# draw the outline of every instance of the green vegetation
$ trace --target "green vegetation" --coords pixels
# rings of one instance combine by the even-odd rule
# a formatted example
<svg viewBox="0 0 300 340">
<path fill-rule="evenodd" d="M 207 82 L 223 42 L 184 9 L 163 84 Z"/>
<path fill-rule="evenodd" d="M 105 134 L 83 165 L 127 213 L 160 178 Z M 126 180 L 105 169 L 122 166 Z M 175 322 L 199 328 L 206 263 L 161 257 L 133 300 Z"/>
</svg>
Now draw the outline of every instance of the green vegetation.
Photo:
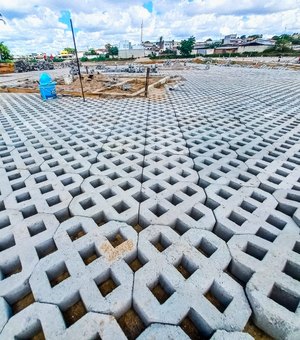
<svg viewBox="0 0 300 340">
<path fill-rule="evenodd" d="M 176 56 L 176 51 L 170 49 L 166 49 L 166 50 L 161 52 L 161 55 L 166 56 L 174 56 L 172 57 Z"/>
<path fill-rule="evenodd" d="M 119 52 L 117 47 L 116 46 L 112 46 L 112 45 L 108 43 L 108 44 L 105 45 L 105 46 L 107 52 L 106 57 L 109 58 L 109 56 L 116 57 L 114 56 L 118 56 L 118 52 Z"/>
<path fill-rule="evenodd" d="M 97 55 L 96 51 L 92 48 L 90 48 L 86 53 L 85 51 L 84 55 Z"/>
<path fill-rule="evenodd" d="M 0 42 L 0 62 L 5 63 L 7 63 L 12 61 L 13 57 L 10 53 L 10 51 L 6 45 L 5 46 L 3 42 Z"/>
<path fill-rule="evenodd" d="M 70 54 L 74 54 L 75 53 L 75 49 L 73 48 L 67 47 L 63 49 L 65 50 L 64 51 L 68 52 Z"/>
<path fill-rule="evenodd" d="M 181 54 L 182 55 L 186 57 L 192 56 L 191 55 L 191 53 L 194 47 L 195 43 L 196 42 L 195 37 L 192 36 L 186 40 L 182 40 L 179 47 L 177 47 Z"/>
<path fill-rule="evenodd" d="M 64 60 L 65 59 L 61 58 L 54 57 L 53 60 L 53 62 L 63 62 Z"/>
<path fill-rule="evenodd" d="M 192 55 L 187 56 L 171 54 L 172 55 L 165 55 L 163 54 L 158 56 L 154 55 L 148 57 L 152 60 L 167 59 L 191 59 L 199 56 L 201 55 L 190 54 Z"/>
<path fill-rule="evenodd" d="M 256 39 L 262 38 L 264 36 L 261 34 L 255 34 L 253 35 L 249 35 L 248 38 L 251 39 L 255 40 Z"/>
<path fill-rule="evenodd" d="M 222 41 L 216 42 L 211 42 L 205 41 L 208 42 L 207 46 L 204 48 L 216 48 L 222 46 Z"/>
<path fill-rule="evenodd" d="M 300 34 L 294 33 L 293 35 L 285 34 L 278 36 L 273 36 L 273 38 L 271 38 L 280 44 L 284 43 L 285 44 L 296 45 L 300 45 Z"/>
<path fill-rule="evenodd" d="M 89 61 L 90 62 L 108 61 L 112 60 L 111 58 L 104 56 L 97 56 L 93 58 L 87 58 L 86 56 L 82 56 L 84 57 L 80 58 L 80 61 L 83 62 Z"/>
</svg>

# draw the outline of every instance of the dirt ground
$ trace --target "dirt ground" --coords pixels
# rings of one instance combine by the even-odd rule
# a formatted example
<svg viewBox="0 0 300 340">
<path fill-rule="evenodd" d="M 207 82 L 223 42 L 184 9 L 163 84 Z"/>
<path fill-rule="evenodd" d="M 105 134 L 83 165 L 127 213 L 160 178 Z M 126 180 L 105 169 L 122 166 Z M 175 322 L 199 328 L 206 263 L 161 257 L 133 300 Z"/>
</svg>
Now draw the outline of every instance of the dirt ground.
<svg viewBox="0 0 300 340">
<path fill-rule="evenodd" d="M 94 74 L 92 75 L 82 75 L 82 82 L 84 93 L 91 95 L 106 95 L 110 96 L 117 95 L 133 95 L 138 92 L 143 90 L 145 87 L 146 80 L 145 76 L 134 76 L 134 77 L 115 75 Z M 81 88 L 79 76 L 75 76 L 74 80 L 71 84 L 67 85 L 62 77 L 53 79 L 57 82 L 56 89 L 58 94 L 68 94 L 72 95 L 81 94 Z M 8 88 L 9 92 L 22 92 L 22 88 L 26 92 L 39 92 L 38 81 L 34 80 L 26 79 L 24 80 L 20 80 L 17 85 L 11 87 L 3 86 L 1 89 L 4 93 Z M 149 78 L 149 86 L 163 79 L 163 77 L 152 77 Z M 155 89 L 156 94 L 160 95 L 164 93 L 164 86 L 158 86 Z"/>
</svg>

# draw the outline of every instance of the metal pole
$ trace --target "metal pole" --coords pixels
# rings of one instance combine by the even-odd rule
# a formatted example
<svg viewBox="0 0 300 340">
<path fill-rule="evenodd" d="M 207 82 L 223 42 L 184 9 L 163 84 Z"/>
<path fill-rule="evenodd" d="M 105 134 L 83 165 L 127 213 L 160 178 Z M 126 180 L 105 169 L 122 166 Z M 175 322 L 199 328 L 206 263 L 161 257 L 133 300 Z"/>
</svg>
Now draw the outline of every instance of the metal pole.
<svg viewBox="0 0 300 340">
<path fill-rule="evenodd" d="M 73 27 L 72 20 L 70 17 L 70 22 L 72 34 L 74 46 L 76 58 L 78 70 L 80 82 L 82 95 L 83 100 L 85 103 L 85 98 L 84 94 L 82 81 L 81 76 L 80 66 L 78 56 L 77 49 L 76 45 L 74 32 Z"/>
<path fill-rule="evenodd" d="M 149 96 L 148 95 L 148 89 L 149 81 L 150 71 L 150 67 L 147 68 L 146 76 L 145 91 L 145 97 Z"/>
</svg>

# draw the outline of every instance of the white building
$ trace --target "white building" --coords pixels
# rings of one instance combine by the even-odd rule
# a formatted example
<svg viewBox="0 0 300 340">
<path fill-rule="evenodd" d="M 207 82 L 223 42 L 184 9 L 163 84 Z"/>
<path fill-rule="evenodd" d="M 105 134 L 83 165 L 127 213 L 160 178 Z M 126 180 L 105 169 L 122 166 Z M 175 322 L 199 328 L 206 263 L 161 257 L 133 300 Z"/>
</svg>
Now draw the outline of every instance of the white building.
<svg viewBox="0 0 300 340">
<path fill-rule="evenodd" d="M 150 51 L 146 51 L 146 49 L 141 45 L 131 45 L 130 43 L 130 48 L 124 49 L 119 49 L 119 55 L 118 53 L 119 58 L 125 58 L 123 59 L 133 58 L 137 58 L 144 57 L 150 53 Z"/>
<path fill-rule="evenodd" d="M 243 39 L 237 38 L 237 34 L 229 34 L 231 35 L 226 35 L 224 38 L 223 46 L 224 45 L 235 45 L 243 43 L 244 41 Z"/>
<path fill-rule="evenodd" d="M 131 42 L 127 40 L 123 40 L 125 41 L 120 41 L 118 45 L 118 49 L 121 50 L 127 50 L 132 48 Z"/>
<path fill-rule="evenodd" d="M 197 48 L 199 49 L 195 50 L 194 49 L 195 53 L 193 52 L 195 54 L 206 55 L 210 55 L 214 54 L 214 48 Z"/>
<path fill-rule="evenodd" d="M 243 44 L 238 47 L 237 53 L 249 53 L 254 52 L 261 53 L 270 48 L 274 46 L 275 44 L 276 43 L 271 40 L 257 39 L 253 41 Z"/>
</svg>

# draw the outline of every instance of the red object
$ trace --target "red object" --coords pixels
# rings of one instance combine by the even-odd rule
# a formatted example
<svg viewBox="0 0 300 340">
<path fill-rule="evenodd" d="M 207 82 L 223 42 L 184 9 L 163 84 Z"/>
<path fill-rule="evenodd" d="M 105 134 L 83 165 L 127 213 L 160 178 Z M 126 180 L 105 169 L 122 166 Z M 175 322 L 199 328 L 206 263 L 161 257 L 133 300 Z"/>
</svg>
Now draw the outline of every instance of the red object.
<svg viewBox="0 0 300 340">
<path fill-rule="evenodd" d="M 51 62 L 54 58 L 52 54 L 51 53 L 50 57 Z"/>
<path fill-rule="evenodd" d="M 45 53 L 43 57 L 45 61 L 47 58 L 46 54 Z"/>
</svg>

